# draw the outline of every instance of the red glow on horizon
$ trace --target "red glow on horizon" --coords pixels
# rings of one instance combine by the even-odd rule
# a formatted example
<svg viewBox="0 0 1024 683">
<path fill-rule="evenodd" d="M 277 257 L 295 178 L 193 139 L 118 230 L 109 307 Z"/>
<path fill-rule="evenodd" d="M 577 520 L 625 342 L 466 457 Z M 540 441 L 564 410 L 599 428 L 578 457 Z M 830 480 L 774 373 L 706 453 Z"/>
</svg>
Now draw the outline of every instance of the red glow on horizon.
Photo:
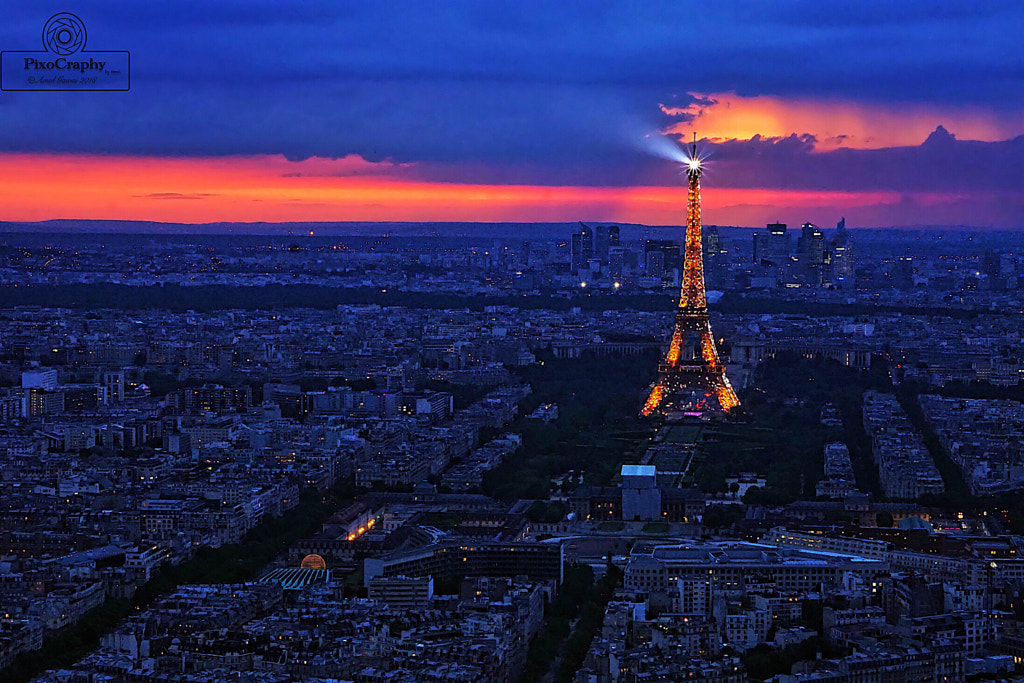
<svg viewBox="0 0 1024 683">
<path fill-rule="evenodd" d="M 604 187 L 454 184 L 402 179 L 402 167 L 388 162 L 373 163 L 354 157 L 336 160 L 315 158 L 293 163 L 280 156 L 177 158 L 52 154 L 0 154 L 0 221 L 38 221 L 58 218 L 196 223 L 219 222 L 356 221 L 493 221 L 562 222 L 580 219 L 677 226 L 685 221 L 686 187 Z M 708 187 L 703 196 L 709 224 L 761 224 L 731 220 L 754 213 L 772 213 L 777 207 L 810 208 L 825 206 L 837 209 L 898 201 L 899 195 L 891 192 L 849 193 Z"/>
</svg>

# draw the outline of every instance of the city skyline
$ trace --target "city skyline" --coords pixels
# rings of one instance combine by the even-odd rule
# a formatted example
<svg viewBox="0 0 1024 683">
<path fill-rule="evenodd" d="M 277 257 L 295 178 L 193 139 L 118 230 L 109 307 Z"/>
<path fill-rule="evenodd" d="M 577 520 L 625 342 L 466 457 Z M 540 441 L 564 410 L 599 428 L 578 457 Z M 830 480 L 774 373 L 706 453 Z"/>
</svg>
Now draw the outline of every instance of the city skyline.
<svg viewBox="0 0 1024 683">
<path fill-rule="evenodd" d="M 1024 12 L 1011 3 L 886 7 L 879 3 L 850 3 L 825 9 L 796 2 L 749 9 L 727 5 L 694 13 L 676 5 L 599 8 L 465 4 L 440 13 L 400 2 L 355 9 L 314 3 L 282 10 L 269 3 L 141 5 L 129 12 L 110 2 L 74 7 L 88 30 L 89 48 L 131 51 L 132 86 L 129 92 L 5 92 L 0 95 L 0 220 L 99 219 L 200 223 L 220 221 L 597 221 L 679 226 L 684 220 L 686 189 L 673 153 L 695 132 L 709 160 L 704 211 L 708 224 L 756 226 L 775 220 L 833 225 L 842 215 L 854 226 L 964 225 L 1019 228 L 1024 202 L 1024 121 L 1015 28 L 1024 24 Z M 37 49 L 39 30 L 50 15 L 69 8 L 20 4 L 0 31 L 3 50 Z"/>
</svg>

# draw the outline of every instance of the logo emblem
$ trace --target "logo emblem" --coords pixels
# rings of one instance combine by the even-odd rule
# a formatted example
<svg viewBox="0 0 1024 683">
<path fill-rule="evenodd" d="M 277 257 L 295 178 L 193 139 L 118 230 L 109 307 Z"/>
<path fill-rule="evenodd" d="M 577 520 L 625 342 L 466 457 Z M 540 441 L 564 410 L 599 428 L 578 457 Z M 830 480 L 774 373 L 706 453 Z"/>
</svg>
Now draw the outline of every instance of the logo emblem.
<svg viewBox="0 0 1024 683">
<path fill-rule="evenodd" d="M 46 23 L 43 30 L 43 40 L 44 46 L 48 51 L 58 55 L 66 56 L 74 54 L 84 49 L 86 40 L 86 30 L 83 22 L 74 14 L 63 12 L 52 16 Z"/>
<path fill-rule="evenodd" d="M 130 55 L 128 51 L 86 50 L 87 33 L 84 22 L 74 13 L 61 12 L 51 16 L 44 24 L 42 32 L 43 50 L 29 51 L 0 51 L 0 90 L 10 91 L 130 91 Z"/>
</svg>

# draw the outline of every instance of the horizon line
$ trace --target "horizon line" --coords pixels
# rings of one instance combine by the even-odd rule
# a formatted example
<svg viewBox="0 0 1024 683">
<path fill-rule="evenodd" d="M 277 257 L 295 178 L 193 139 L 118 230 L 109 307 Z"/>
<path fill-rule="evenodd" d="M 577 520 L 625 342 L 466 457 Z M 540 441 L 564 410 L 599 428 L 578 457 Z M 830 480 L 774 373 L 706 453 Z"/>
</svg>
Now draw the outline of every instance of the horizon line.
<svg viewBox="0 0 1024 683">
<path fill-rule="evenodd" d="M 52 234 L 84 234 L 71 229 L 73 225 L 61 226 L 49 224 L 89 224 L 90 228 L 103 223 L 135 227 L 151 226 L 152 230 L 142 230 L 138 232 L 125 232 L 120 234 L 159 234 L 160 227 L 171 227 L 187 234 L 187 228 L 227 228 L 235 226 L 242 228 L 260 227 L 265 228 L 296 226 L 373 226 L 378 225 L 408 227 L 413 226 L 552 226 L 575 225 L 581 222 L 597 225 L 614 225 L 644 230 L 683 229 L 683 224 L 650 224 L 616 221 L 586 220 L 552 221 L 510 221 L 506 220 L 484 221 L 241 221 L 216 221 L 197 223 L 127 219 L 100 219 L 55 218 L 38 221 L 0 220 L 0 232 L 9 234 L 33 232 L 32 228 L 45 227 L 56 228 L 37 232 Z M 889 225 L 847 226 L 847 230 L 919 230 L 952 231 L 974 230 L 989 232 L 1018 232 L 1021 228 L 1001 227 L 989 225 L 945 224 L 906 224 L 902 225 Z M 733 225 L 708 223 L 705 228 L 748 230 L 762 229 L 766 226 Z M 813 225 L 823 230 L 836 230 L 837 226 Z M 208 234 L 235 234 L 231 232 L 218 233 L 208 230 L 200 230 Z M 803 223 L 785 224 L 799 229 Z M 118 230 L 111 230 L 103 234 L 118 234 Z M 320 235 L 302 235 L 293 236 L 315 237 Z"/>
</svg>

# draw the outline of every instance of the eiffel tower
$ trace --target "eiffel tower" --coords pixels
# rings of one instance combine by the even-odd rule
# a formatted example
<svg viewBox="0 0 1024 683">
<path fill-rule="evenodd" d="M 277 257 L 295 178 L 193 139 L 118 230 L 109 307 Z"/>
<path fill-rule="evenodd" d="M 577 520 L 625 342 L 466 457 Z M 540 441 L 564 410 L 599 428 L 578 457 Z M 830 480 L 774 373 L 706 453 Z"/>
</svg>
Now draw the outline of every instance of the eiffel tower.
<svg viewBox="0 0 1024 683">
<path fill-rule="evenodd" d="M 700 184 L 702 166 L 696 150 L 696 134 L 687 161 L 688 193 L 686 239 L 681 291 L 675 318 L 675 328 L 669 350 L 659 368 L 658 378 L 652 385 L 650 395 L 641 411 L 646 417 L 656 411 L 670 418 L 683 412 L 726 412 L 739 405 L 739 401 L 725 373 L 725 368 L 720 360 L 708 316 L 703 265 Z M 692 334 L 695 338 L 693 352 L 686 358 L 687 339 Z"/>
</svg>

